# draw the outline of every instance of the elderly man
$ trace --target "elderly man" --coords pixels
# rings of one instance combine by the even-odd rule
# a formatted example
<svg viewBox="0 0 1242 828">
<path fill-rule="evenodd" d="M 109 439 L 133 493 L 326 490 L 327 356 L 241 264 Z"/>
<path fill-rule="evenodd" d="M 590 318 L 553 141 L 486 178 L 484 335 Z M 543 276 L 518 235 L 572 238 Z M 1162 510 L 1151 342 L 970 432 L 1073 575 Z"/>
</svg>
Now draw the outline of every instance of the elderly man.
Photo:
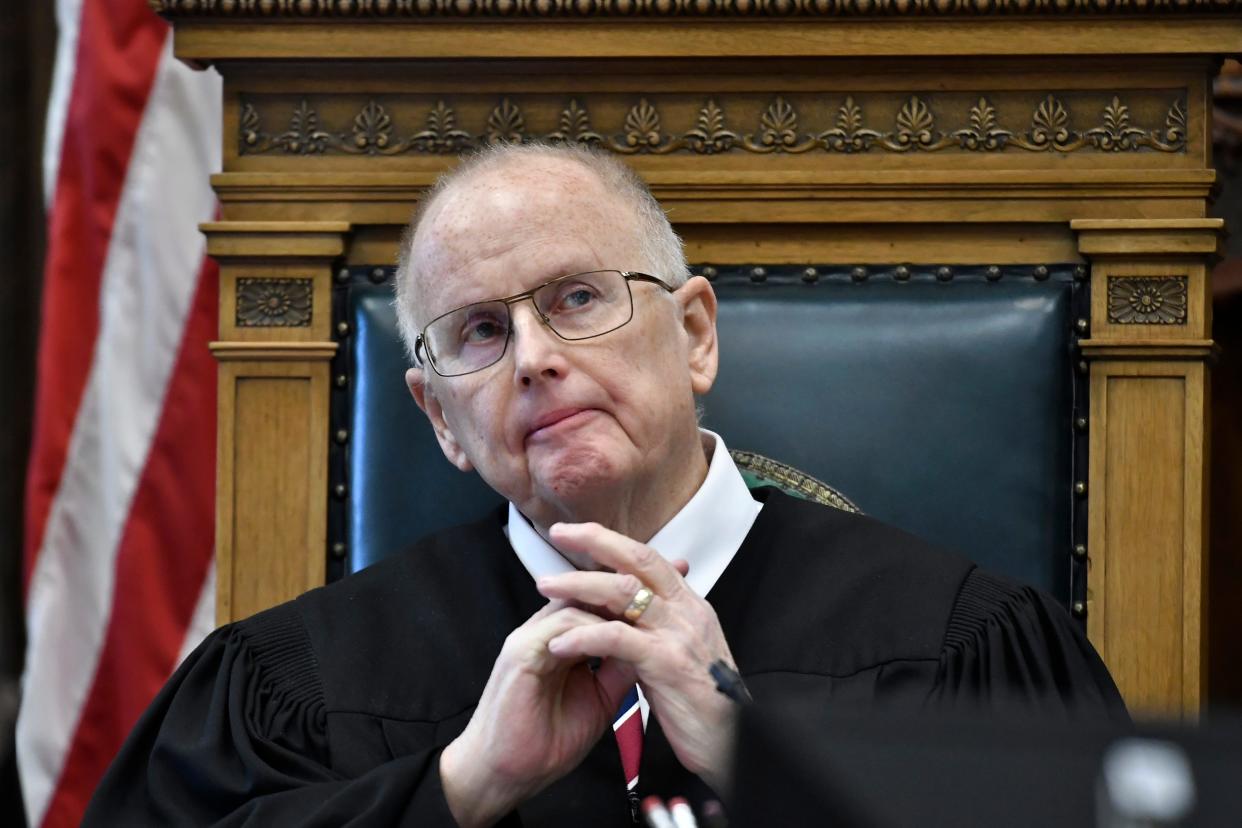
<svg viewBox="0 0 1242 828">
<path fill-rule="evenodd" d="M 468 160 L 431 190 L 404 247 L 398 285 L 399 320 L 415 363 L 405 378 L 451 464 L 478 473 L 510 502 L 506 512 L 422 542 L 406 554 L 213 634 L 179 670 L 137 727 L 92 804 L 87 823 L 370 824 L 631 824 L 634 793 L 685 794 L 698 801 L 727 792 L 734 702 L 718 691 L 710 665 L 736 666 L 759 704 L 799 693 L 833 705 L 890 703 L 921 708 L 965 703 L 1059 711 L 1121 710 L 1118 692 L 1088 643 L 1055 603 L 873 521 L 764 490 L 748 491 L 720 437 L 698 428 L 695 397 L 709 391 L 717 370 L 716 301 L 707 281 L 689 277 L 679 241 L 643 183 L 619 161 L 583 150 L 536 146 L 496 147 Z"/>
</svg>

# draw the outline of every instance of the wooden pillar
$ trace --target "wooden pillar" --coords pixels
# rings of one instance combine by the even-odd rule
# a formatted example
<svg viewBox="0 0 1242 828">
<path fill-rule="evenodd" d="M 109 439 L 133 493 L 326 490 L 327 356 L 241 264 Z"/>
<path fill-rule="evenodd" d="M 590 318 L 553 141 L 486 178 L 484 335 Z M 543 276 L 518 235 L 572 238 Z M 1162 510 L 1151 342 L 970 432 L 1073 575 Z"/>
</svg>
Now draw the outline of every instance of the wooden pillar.
<svg viewBox="0 0 1242 828">
<path fill-rule="evenodd" d="M 348 222 L 231 222 L 205 224 L 209 253 L 221 263 L 219 340 L 210 346 L 219 363 L 216 541 L 217 571 L 217 622 L 224 623 L 243 618 L 325 582 L 329 381 L 330 361 L 337 347 L 331 332 L 331 278 L 335 261 L 343 254 Z"/>
<path fill-rule="evenodd" d="M 1090 338 L 1080 342 L 1090 373 L 1090 460 L 1085 496 L 1089 498 L 1088 555 L 1088 635 L 1109 667 L 1133 713 L 1195 716 L 1203 701 L 1206 668 L 1207 474 L 1208 369 L 1212 351 L 1208 273 L 1219 246 L 1223 221 L 1217 219 L 1081 220 L 1072 222 L 1080 253 L 1092 262 Z"/>
</svg>

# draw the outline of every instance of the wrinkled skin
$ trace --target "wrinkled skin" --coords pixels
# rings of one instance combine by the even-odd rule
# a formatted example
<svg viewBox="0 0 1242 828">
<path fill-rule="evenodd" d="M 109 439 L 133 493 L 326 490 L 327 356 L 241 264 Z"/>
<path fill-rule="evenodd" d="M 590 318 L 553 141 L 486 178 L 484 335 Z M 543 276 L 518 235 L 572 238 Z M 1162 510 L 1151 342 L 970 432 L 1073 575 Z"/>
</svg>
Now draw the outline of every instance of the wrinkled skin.
<svg viewBox="0 0 1242 828">
<path fill-rule="evenodd" d="M 684 583 L 685 562 L 668 563 L 644 544 L 691 498 L 706 476 L 707 462 L 697 431 L 693 397 L 709 391 L 717 370 L 716 300 L 707 281 L 695 277 L 671 295 L 650 284 L 633 283 L 634 317 L 625 327 L 596 339 L 567 343 L 544 326 L 528 301 L 513 306 L 514 336 L 502 361 L 474 374 L 447 379 L 414 367 L 406 376 L 412 394 L 430 420 L 445 456 L 464 472 L 473 469 L 531 520 L 536 529 L 581 571 L 539 580 L 549 604 L 509 635 L 469 725 L 441 754 L 440 773 L 450 808 L 461 825 L 487 825 L 577 766 L 603 734 L 628 688 L 638 680 L 680 761 L 714 786 L 723 786 L 732 716 L 727 699 L 716 692 L 706 667 L 718 658 L 733 662 L 713 609 Z M 419 324 L 468 303 L 512 295 L 560 275 L 600 269 L 645 270 L 633 212 L 581 165 L 562 159 L 529 159 L 458 183 L 431 206 L 413 241 L 414 299 Z M 635 626 L 618 619 L 641 583 L 657 595 Z M 589 656 L 604 660 L 596 673 L 585 666 Z"/>
</svg>

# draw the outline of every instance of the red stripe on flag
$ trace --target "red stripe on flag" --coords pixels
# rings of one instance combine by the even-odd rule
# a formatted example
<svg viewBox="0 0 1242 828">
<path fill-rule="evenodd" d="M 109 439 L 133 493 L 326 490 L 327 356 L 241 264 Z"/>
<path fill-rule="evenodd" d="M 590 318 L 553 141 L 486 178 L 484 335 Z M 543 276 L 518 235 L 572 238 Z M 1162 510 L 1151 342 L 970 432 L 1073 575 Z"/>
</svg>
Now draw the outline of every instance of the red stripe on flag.
<svg viewBox="0 0 1242 828">
<path fill-rule="evenodd" d="M 100 281 L 110 242 L 115 215 L 135 139 L 155 77 L 168 26 L 143 3 L 132 0 L 85 0 L 82 8 L 76 68 L 66 120 L 56 192 L 50 213 L 39 348 L 34 432 L 27 480 L 24 585 L 28 589 L 47 519 L 60 480 L 83 391 L 90 371 L 98 329 Z"/>
<path fill-rule="evenodd" d="M 204 260 L 158 426 L 119 547 L 112 613 L 94 680 L 43 823 L 44 827 L 77 826 L 93 791 L 133 725 L 172 671 L 212 559 L 214 534 L 216 365 L 206 345 L 216 332 L 218 272 L 213 260 Z"/>
</svg>

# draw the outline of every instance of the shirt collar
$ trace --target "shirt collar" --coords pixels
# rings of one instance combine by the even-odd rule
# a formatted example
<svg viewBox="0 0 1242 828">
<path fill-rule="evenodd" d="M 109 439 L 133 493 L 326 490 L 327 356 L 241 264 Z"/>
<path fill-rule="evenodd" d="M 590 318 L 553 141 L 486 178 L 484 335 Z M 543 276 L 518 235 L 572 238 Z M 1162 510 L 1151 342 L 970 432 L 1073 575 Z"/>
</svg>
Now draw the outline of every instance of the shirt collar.
<svg viewBox="0 0 1242 828">
<path fill-rule="evenodd" d="M 697 595 L 706 596 L 737 552 L 762 508 L 762 504 L 753 499 L 722 438 L 713 432 L 701 428 L 703 439 L 714 443 L 706 477 L 697 492 L 647 543 L 667 559 L 683 558 L 689 562 L 690 568 L 686 582 Z M 506 531 L 511 545 L 521 562 L 533 578 L 572 571 L 574 567 L 539 535 L 514 504 L 510 503 Z"/>
</svg>

